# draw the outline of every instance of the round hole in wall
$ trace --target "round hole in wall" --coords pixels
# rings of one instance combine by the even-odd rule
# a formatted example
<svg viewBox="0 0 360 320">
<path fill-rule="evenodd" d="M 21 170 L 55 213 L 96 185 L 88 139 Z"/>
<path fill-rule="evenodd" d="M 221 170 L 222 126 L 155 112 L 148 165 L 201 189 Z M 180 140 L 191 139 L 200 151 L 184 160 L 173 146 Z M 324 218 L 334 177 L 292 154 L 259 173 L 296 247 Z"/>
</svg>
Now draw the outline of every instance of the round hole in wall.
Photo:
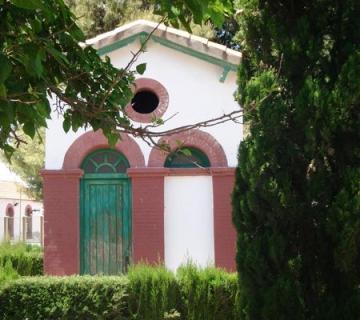
<svg viewBox="0 0 360 320">
<path fill-rule="evenodd" d="M 143 114 L 147 114 L 151 113 L 158 107 L 159 103 L 159 98 L 153 91 L 144 89 L 146 90 L 139 91 L 135 94 L 131 102 L 133 109 L 137 112 Z"/>
<path fill-rule="evenodd" d="M 169 95 L 166 89 L 159 81 L 149 78 L 138 78 L 135 82 L 133 91 L 135 95 L 130 103 L 126 106 L 125 111 L 128 117 L 132 120 L 137 122 L 146 123 L 150 123 L 156 118 L 162 118 L 168 107 L 169 103 Z"/>
</svg>

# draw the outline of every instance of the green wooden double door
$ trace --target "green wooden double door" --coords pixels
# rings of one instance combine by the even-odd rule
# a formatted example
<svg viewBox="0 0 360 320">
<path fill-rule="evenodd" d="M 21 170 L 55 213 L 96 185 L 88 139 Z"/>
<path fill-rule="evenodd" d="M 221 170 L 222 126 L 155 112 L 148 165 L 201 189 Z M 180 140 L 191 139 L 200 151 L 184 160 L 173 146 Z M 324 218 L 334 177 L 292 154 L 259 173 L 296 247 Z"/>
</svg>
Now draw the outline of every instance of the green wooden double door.
<svg viewBox="0 0 360 320">
<path fill-rule="evenodd" d="M 100 150 L 89 156 L 84 162 L 82 166 L 85 172 L 84 176 L 81 182 L 81 194 L 80 205 L 81 209 L 80 224 L 80 264 L 81 274 L 118 274 L 126 271 L 131 258 L 131 229 L 130 184 L 129 179 L 124 172 L 128 166 L 127 160 L 119 153 L 112 150 Z"/>
</svg>

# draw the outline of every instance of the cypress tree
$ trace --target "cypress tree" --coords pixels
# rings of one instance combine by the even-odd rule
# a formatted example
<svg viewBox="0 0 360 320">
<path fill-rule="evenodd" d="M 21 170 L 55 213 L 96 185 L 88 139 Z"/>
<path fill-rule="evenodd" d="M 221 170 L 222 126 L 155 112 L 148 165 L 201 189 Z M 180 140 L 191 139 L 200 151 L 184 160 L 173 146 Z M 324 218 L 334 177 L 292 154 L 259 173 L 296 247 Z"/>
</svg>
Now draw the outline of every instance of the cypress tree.
<svg viewBox="0 0 360 320">
<path fill-rule="evenodd" d="M 239 40 L 243 54 L 243 60 L 239 70 L 239 102 L 244 109 L 245 119 L 249 126 L 249 134 L 240 146 L 233 199 L 233 220 L 238 232 L 238 244 L 237 263 L 241 288 L 241 304 L 244 320 L 265 320 L 360 319 L 360 71 L 360 0 L 284 0 L 276 1 L 254 0 L 238 0 Z"/>
</svg>

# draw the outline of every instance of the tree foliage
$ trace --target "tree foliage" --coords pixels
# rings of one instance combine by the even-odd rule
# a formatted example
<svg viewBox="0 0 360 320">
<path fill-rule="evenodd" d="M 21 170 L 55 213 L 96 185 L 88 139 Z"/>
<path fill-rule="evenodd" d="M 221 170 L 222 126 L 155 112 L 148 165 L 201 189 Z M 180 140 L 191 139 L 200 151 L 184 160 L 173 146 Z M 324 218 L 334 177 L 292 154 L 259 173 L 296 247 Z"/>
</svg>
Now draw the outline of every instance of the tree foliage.
<svg viewBox="0 0 360 320">
<path fill-rule="evenodd" d="M 150 20 L 156 22 L 163 20 L 163 14 L 167 15 L 165 11 L 160 12 L 155 10 L 161 8 L 160 4 L 152 0 L 104 0 L 100 1 L 96 0 L 65 0 L 71 10 L 77 18 L 77 22 L 79 26 L 83 31 L 87 38 L 93 37 L 99 34 L 112 30 L 116 27 L 140 19 Z M 188 12 L 186 20 L 193 34 L 207 38 L 217 40 L 214 37 L 214 28 L 211 22 L 204 20 L 202 24 L 196 24 L 191 20 L 191 16 Z M 173 18 L 178 28 L 185 28 L 180 22 Z M 229 37 L 229 33 L 225 34 Z"/>
<path fill-rule="evenodd" d="M 234 222 L 238 231 L 238 247 L 237 262 L 240 279 L 243 317 L 250 320 L 313 319 L 360 319 L 360 158 L 360 2 L 356 0 L 333 1 L 329 0 L 274 1 L 248 0 L 237 0 L 243 61 L 239 73 L 239 100 L 250 126 L 250 134 L 241 144 L 239 151 L 239 164 L 236 175 L 236 184 L 233 196 Z"/>
<path fill-rule="evenodd" d="M 96 130 L 101 128 L 111 144 L 115 143 L 119 136 L 118 128 L 132 129 L 131 124 L 123 110 L 132 97 L 131 89 L 135 72 L 131 70 L 133 63 L 119 70 L 113 67 L 109 59 L 102 60 L 92 47 L 81 46 L 80 42 L 85 40 L 84 34 L 77 25 L 75 17 L 62 0 L 0 0 L 0 149 L 4 150 L 9 157 L 15 149 L 9 144 L 9 137 L 15 138 L 18 144 L 22 142 L 16 135 L 16 129 L 21 128 L 31 139 L 39 129 L 46 126 L 46 119 L 50 118 L 51 112 L 48 98 L 64 102 L 57 104 L 57 110 L 64 118 L 63 126 L 65 131 L 76 130 L 81 127 L 91 127 Z M 225 10 L 231 9 L 230 2 L 217 0 L 180 0 L 182 1 L 159 0 L 154 3 L 157 13 L 166 17 L 171 24 L 176 25 L 181 23 L 189 28 L 189 20 L 198 23 L 211 18 L 217 23 L 222 23 Z"/>
<path fill-rule="evenodd" d="M 155 0 L 155 12 L 168 18 L 169 23 L 178 28 L 183 25 L 190 33 L 191 31 L 191 23 L 200 24 L 204 21 L 209 20 L 216 26 L 221 26 L 225 21 L 226 16 L 232 12 L 233 8 L 233 0 Z"/>
<path fill-rule="evenodd" d="M 146 19 L 154 21 L 160 21 L 162 17 L 153 13 L 153 9 L 152 1 L 140 0 L 65 0 L 66 3 L 77 18 L 77 23 L 84 33 L 89 38 L 111 30 L 125 23 L 140 19 Z"/>
<path fill-rule="evenodd" d="M 20 138 L 27 142 L 22 144 L 17 148 L 15 147 L 14 142 L 9 142 L 15 149 L 10 162 L 8 160 L 3 153 L 0 153 L 0 159 L 10 167 L 12 171 L 18 175 L 26 185 L 25 192 L 33 199 L 38 200 L 42 200 L 42 180 L 40 174 L 40 170 L 44 168 L 45 144 L 44 146 L 45 133 L 45 129 L 40 127 L 39 132 L 40 133 L 35 135 L 33 139 L 27 136 L 22 132 L 17 132 Z"/>
<path fill-rule="evenodd" d="M 84 35 L 75 23 L 74 17 L 62 0 L 33 0 L 29 1 L 13 0 L 0 0 L 0 63 L 1 67 L 0 72 L 0 147 L 8 154 L 14 151 L 7 138 L 12 135 L 16 137 L 15 130 L 19 127 L 23 129 L 24 133 L 32 138 L 39 129 L 46 126 L 46 119 L 50 118 L 50 105 L 47 97 L 59 98 L 68 105 L 60 111 L 64 117 L 64 130 L 76 130 L 80 127 L 89 125 L 94 129 L 103 128 L 104 134 L 112 141 L 116 139 L 116 129 L 118 125 L 126 126 L 129 122 L 122 110 L 130 99 L 132 94 L 130 86 L 134 79 L 134 72 L 127 70 L 118 70 L 111 65 L 109 59 L 102 61 L 97 54 L 95 50 L 89 47 L 82 48 L 79 42 L 84 40 Z"/>
</svg>

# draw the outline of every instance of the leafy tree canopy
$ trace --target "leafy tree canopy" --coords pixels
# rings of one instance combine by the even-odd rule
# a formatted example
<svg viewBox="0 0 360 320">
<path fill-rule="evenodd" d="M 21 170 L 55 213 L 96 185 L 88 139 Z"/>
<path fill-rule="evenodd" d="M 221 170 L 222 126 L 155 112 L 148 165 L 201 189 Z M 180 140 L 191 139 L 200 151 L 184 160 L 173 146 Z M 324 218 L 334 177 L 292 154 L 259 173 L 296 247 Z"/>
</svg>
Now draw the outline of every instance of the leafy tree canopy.
<svg viewBox="0 0 360 320">
<path fill-rule="evenodd" d="M 38 134 L 32 139 L 28 136 L 24 135 L 21 131 L 17 131 L 17 135 L 27 143 L 20 144 L 11 157 L 11 163 L 8 163 L 8 160 L 3 153 L 0 153 L 0 159 L 10 167 L 12 171 L 18 175 L 26 185 L 25 191 L 32 199 L 41 200 L 42 198 L 42 180 L 40 174 L 39 175 L 40 170 L 44 168 L 44 161 L 45 145 L 44 147 L 45 132 L 45 128 L 40 128 Z M 13 145 L 12 141 L 9 142 Z"/>
<path fill-rule="evenodd" d="M 119 138 L 117 128 L 130 128 L 130 122 L 123 110 L 132 97 L 131 85 L 134 80 L 135 71 L 130 70 L 131 65 L 119 70 L 113 67 L 108 59 L 101 60 L 93 48 L 79 45 L 86 38 L 76 23 L 75 17 L 62 0 L 0 0 L 0 147 L 9 157 L 15 149 L 9 144 L 9 137 L 14 137 L 18 144 L 22 142 L 16 134 L 16 129 L 21 128 L 25 134 L 32 138 L 39 129 L 46 126 L 46 119 L 50 118 L 51 111 L 48 97 L 61 100 L 65 105 L 58 104 L 58 111 L 63 114 L 64 120 L 63 126 L 65 131 L 91 126 L 95 131 L 101 127 L 112 145 Z M 181 23 L 188 27 L 192 19 L 198 23 L 211 17 L 216 23 L 222 23 L 225 11 L 231 8 L 230 2 L 215 0 L 190 0 L 178 1 L 162 0 L 154 3 L 157 13 L 168 17 L 168 21 L 175 25 Z M 144 72 L 144 66 L 140 66 L 137 71 Z"/>
<path fill-rule="evenodd" d="M 83 31 L 86 37 L 90 38 L 99 34 L 112 30 L 116 27 L 139 19 L 143 19 L 158 22 L 162 20 L 163 16 L 154 13 L 155 3 L 153 0 L 96 0 L 65 0 L 66 3 L 77 18 L 77 22 L 79 26 Z M 214 38 L 214 29 L 212 25 L 209 21 L 205 21 L 202 25 L 196 24 L 192 21 L 189 22 L 192 33 L 210 39 Z M 178 27 L 184 28 L 184 26 L 178 24 Z"/>
<path fill-rule="evenodd" d="M 160 21 L 162 16 L 154 14 L 154 10 L 153 1 L 139 0 L 65 0 L 66 3 L 77 18 L 77 22 L 79 26 L 83 31 L 86 37 L 90 38 L 102 33 L 112 30 L 120 25 L 139 19 L 146 19 L 154 21 Z"/>
</svg>

